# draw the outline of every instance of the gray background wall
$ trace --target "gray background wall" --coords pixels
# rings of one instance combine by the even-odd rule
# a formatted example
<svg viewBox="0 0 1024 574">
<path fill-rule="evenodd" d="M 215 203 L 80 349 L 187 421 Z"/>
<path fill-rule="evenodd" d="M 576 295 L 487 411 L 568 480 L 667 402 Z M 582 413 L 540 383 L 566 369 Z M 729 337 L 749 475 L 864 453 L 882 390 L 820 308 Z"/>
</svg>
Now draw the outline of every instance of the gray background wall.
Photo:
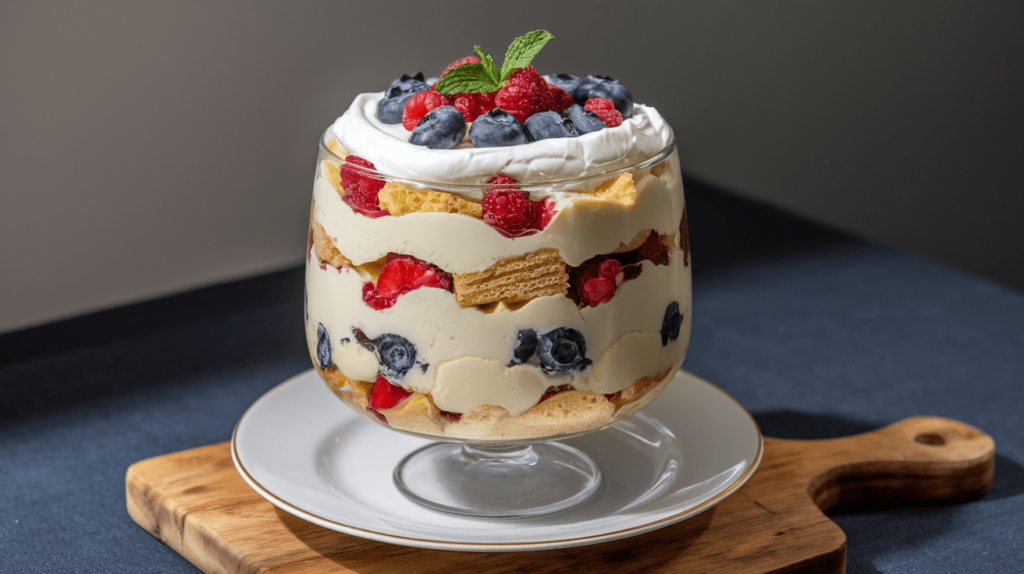
<svg viewBox="0 0 1024 574">
<path fill-rule="evenodd" d="M 257 3 L 245 2 L 5 2 L 0 5 L 0 331 L 295 265 L 302 257 L 317 137 L 358 92 L 380 90 L 402 72 L 435 74 L 478 44 L 499 57 L 513 36 L 544 27 L 557 36 L 534 62 L 542 72 L 601 73 L 620 78 L 640 101 L 658 106 L 676 129 L 684 168 L 696 177 L 1024 289 L 1023 177 L 1019 165 L 1024 154 L 1024 43 L 1019 39 L 1024 10 L 1019 2 L 934 1 L 760 2 L 755 0 L 683 2 L 350 2 Z"/>
</svg>

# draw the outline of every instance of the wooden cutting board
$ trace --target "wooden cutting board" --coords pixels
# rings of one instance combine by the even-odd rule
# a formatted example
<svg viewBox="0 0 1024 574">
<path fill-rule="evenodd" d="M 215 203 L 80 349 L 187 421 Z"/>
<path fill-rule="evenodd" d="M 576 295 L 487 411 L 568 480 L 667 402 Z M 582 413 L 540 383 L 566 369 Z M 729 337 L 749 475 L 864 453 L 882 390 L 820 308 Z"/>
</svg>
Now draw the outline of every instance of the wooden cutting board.
<svg viewBox="0 0 1024 574">
<path fill-rule="evenodd" d="M 993 483 L 994 441 L 987 435 L 958 421 L 929 417 L 911 418 L 878 430 L 846 438 L 805 441 L 766 438 L 761 465 L 747 484 L 712 509 L 682 522 L 646 534 L 603 544 L 565 549 L 514 553 L 470 553 L 417 549 L 366 540 L 319 527 L 277 509 L 251 489 L 235 471 L 227 442 L 144 460 L 129 467 L 126 477 L 127 511 L 137 523 L 206 573 L 270 572 L 281 573 L 344 572 L 389 573 L 608 572 L 680 573 L 707 572 L 751 573 L 844 572 L 846 535 L 821 511 L 841 503 L 878 499 L 896 501 L 970 499 L 984 494 Z"/>
</svg>

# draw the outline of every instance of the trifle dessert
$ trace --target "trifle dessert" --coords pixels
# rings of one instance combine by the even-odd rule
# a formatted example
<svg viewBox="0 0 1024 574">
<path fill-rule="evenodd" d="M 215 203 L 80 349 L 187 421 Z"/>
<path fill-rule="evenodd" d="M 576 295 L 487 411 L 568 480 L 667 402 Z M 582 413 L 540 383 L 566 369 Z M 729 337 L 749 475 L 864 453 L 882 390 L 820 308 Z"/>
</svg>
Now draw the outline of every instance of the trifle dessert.
<svg viewBox="0 0 1024 574">
<path fill-rule="evenodd" d="M 542 75 L 528 63 L 552 35 L 540 30 L 517 38 L 500 67 L 482 50 L 452 63 L 436 78 L 403 75 L 382 92 L 362 93 L 322 137 L 314 188 L 307 249 L 305 322 L 310 354 L 317 372 L 336 395 L 368 419 L 400 431 L 479 443 L 555 438 L 601 429 L 642 408 L 670 381 L 683 360 L 689 340 L 691 295 L 685 203 L 673 132 L 654 108 L 633 102 L 631 93 L 616 80 L 600 76 Z"/>
</svg>

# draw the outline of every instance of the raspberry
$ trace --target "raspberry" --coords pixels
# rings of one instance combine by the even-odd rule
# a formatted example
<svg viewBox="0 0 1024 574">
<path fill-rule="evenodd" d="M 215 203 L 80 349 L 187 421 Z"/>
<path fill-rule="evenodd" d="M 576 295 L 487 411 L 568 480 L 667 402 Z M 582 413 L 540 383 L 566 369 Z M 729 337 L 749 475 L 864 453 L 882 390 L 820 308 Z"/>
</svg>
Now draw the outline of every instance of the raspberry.
<svg viewBox="0 0 1024 574">
<path fill-rule="evenodd" d="M 495 99 L 498 92 L 484 92 L 480 93 L 471 94 L 476 98 L 478 109 L 478 117 L 494 109 L 496 107 Z"/>
<path fill-rule="evenodd" d="M 511 189 L 515 189 L 518 181 L 511 177 L 506 175 L 497 175 L 488 182 L 492 189 L 494 188 Z"/>
<path fill-rule="evenodd" d="M 558 113 L 562 113 L 566 109 L 573 105 L 574 102 L 572 97 L 564 90 L 550 83 L 547 88 L 550 105 L 550 110 Z"/>
<path fill-rule="evenodd" d="M 598 268 L 598 273 L 600 277 L 611 280 L 614 282 L 618 283 L 617 278 L 618 274 L 622 272 L 622 266 L 616 259 L 607 259 L 601 263 Z"/>
<path fill-rule="evenodd" d="M 491 180 L 491 187 L 485 192 L 482 202 L 483 219 L 490 226 L 506 237 L 516 237 L 522 235 L 535 220 L 534 204 L 529 198 L 528 194 L 515 187 L 516 180 L 507 176 L 497 176 Z"/>
<path fill-rule="evenodd" d="M 342 199 L 359 213 L 372 217 L 379 217 L 390 213 L 379 208 L 378 192 L 386 185 L 383 180 L 372 177 L 372 173 L 376 171 L 374 164 L 360 157 L 349 154 L 340 169 L 340 174 L 342 186 L 346 192 Z"/>
<path fill-rule="evenodd" d="M 455 94 L 452 106 L 462 113 L 467 123 L 475 120 L 480 115 L 479 108 L 477 101 L 473 94 L 466 93 L 464 94 Z"/>
<path fill-rule="evenodd" d="M 403 110 L 402 121 L 403 127 L 409 131 L 413 130 L 426 113 L 433 109 L 447 104 L 445 96 L 435 91 L 427 90 L 415 94 L 406 104 Z"/>
<path fill-rule="evenodd" d="M 542 230 L 547 226 L 554 217 L 555 213 L 555 201 L 549 198 L 534 202 L 535 219 L 531 227 L 535 229 Z"/>
<path fill-rule="evenodd" d="M 448 290 L 452 289 L 452 277 L 433 265 L 411 256 L 389 253 L 375 284 L 371 281 L 363 285 L 363 301 L 374 310 L 382 310 L 392 307 L 400 296 L 422 287 L 438 288 Z"/>
<path fill-rule="evenodd" d="M 481 63 L 480 59 L 475 56 L 468 56 L 458 60 L 447 66 L 441 74 L 440 77 L 442 77 L 447 73 L 453 69 L 460 66 L 467 64 L 477 64 Z"/>
<path fill-rule="evenodd" d="M 533 66 L 528 66 L 512 74 L 507 84 L 498 91 L 495 100 L 497 107 L 509 113 L 522 124 L 532 114 L 543 111 L 554 111 L 548 89 L 549 85 Z"/>
<path fill-rule="evenodd" d="M 382 415 L 376 411 L 390 409 L 397 405 L 403 400 L 412 394 L 400 386 L 392 384 L 382 375 L 378 375 L 376 380 L 371 389 L 368 399 L 368 409 L 374 412 L 382 421 L 386 422 Z"/>
<path fill-rule="evenodd" d="M 621 125 L 623 120 L 621 113 L 614 108 L 614 104 L 609 100 L 604 98 L 592 98 L 587 100 L 584 106 L 584 110 L 594 112 L 607 127 L 615 127 Z"/>
<path fill-rule="evenodd" d="M 589 306 L 593 307 L 603 302 L 607 302 L 611 300 L 615 292 L 616 288 L 614 281 L 602 277 L 598 277 L 589 280 L 584 283 L 582 293 L 583 298 Z"/>
<path fill-rule="evenodd" d="M 652 232 L 644 243 L 637 249 L 641 260 L 649 260 L 656 265 L 667 265 L 670 257 L 669 250 L 661 241 L 659 236 L 656 232 Z"/>
</svg>

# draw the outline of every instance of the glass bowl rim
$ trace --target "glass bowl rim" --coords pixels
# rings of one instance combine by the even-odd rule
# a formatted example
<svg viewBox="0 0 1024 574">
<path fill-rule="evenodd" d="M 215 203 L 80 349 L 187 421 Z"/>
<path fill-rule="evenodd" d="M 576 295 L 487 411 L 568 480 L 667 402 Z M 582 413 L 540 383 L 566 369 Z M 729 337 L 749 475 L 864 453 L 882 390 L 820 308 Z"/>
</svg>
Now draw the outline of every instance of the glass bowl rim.
<svg viewBox="0 0 1024 574">
<path fill-rule="evenodd" d="M 655 166 L 665 160 L 676 150 L 678 140 L 674 137 L 666 146 L 652 157 L 625 167 L 586 176 L 547 180 L 543 182 L 525 183 L 517 183 L 516 187 L 524 191 L 534 191 L 542 194 L 554 191 L 588 191 L 603 182 L 623 174 Z M 362 166 L 351 165 L 350 169 L 356 170 L 368 177 L 387 182 L 397 182 L 416 189 L 445 191 L 468 196 L 481 196 L 490 187 L 490 183 L 466 183 L 430 181 L 390 176 Z M 334 162 L 348 164 L 346 160 L 327 147 L 327 142 L 334 136 L 329 126 L 319 140 L 319 150 L 321 155 Z"/>
</svg>

